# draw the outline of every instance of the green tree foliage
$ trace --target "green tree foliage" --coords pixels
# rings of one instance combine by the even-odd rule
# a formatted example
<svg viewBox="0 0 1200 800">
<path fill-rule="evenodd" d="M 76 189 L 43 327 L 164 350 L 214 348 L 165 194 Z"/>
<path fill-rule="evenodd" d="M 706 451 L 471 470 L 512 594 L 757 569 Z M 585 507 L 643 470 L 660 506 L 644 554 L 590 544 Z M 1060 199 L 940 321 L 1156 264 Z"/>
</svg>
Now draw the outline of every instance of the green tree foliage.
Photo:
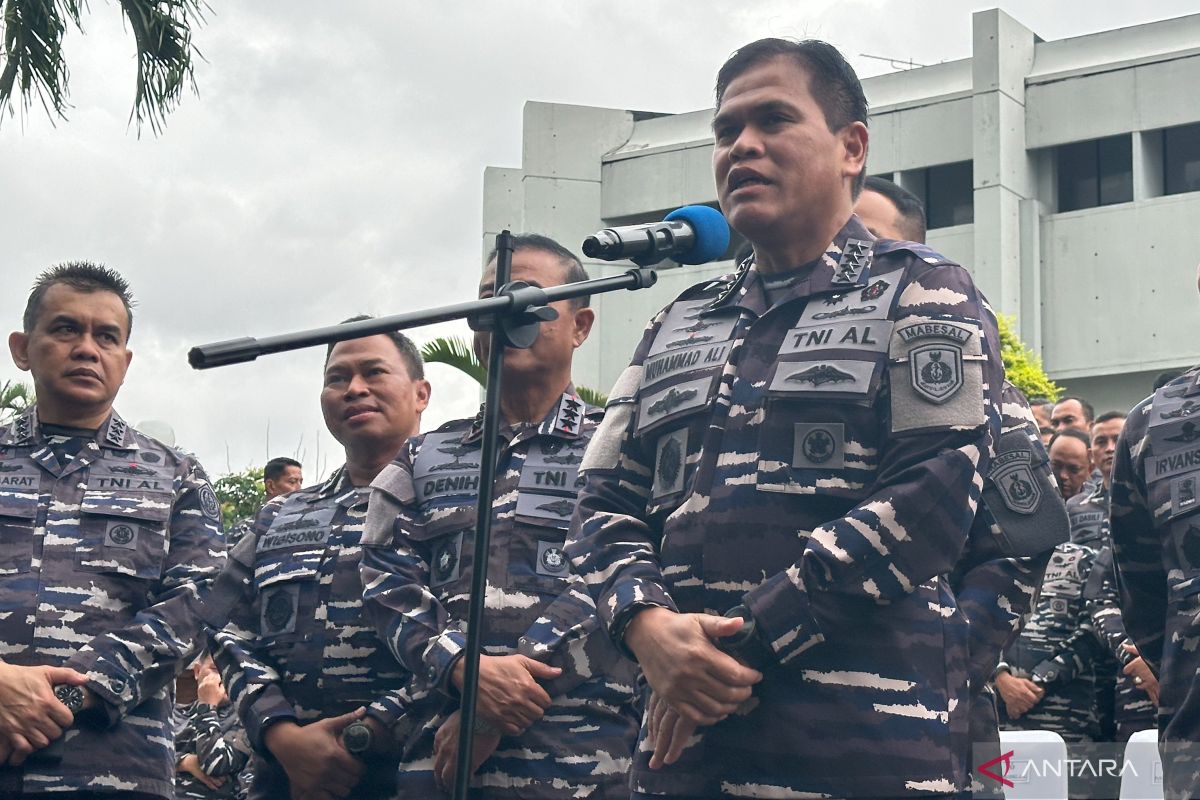
<svg viewBox="0 0 1200 800">
<path fill-rule="evenodd" d="M 997 315 L 1001 346 L 1001 354 L 1006 373 L 1007 380 L 1018 388 L 1030 399 L 1041 398 L 1054 401 L 1061 395 L 1062 389 L 1045 373 L 1039 356 L 1024 344 L 1015 332 L 1015 318 L 1003 315 Z"/>
<path fill-rule="evenodd" d="M 214 481 L 213 487 L 221 506 L 223 524 L 227 530 L 237 523 L 254 515 L 260 510 L 266 501 L 265 490 L 263 482 L 263 468 L 255 467 L 222 476 Z"/>
<path fill-rule="evenodd" d="M 67 27 L 74 27 L 82 32 L 82 15 L 87 6 L 80 0 L 2 0 L 3 6 L 0 27 L 3 48 L 0 52 L 0 121 L 6 108 L 12 114 L 14 97 L 19 98 L 23 109 L 29 109 L 34 93 L 50 117 L 66 118 L 69 73 L 62 46 Z M 195 90 L 193 59 L 200 56 L 191 39 L 191 29 L 203 22 L 204 0 L 118 0 L 128 28 L 133 34 L 137 55 L 136 91 L 132 115 L 139 129 L 147 122 L 155 133 L 160 131 L 166 116 L 179 103 L 185 84 Z"/>
<path fill-rule="evenodd" d="M 35 402 L 34 392 L 31 386 L 22 382 L 7 380 L 0 384 L 0 425 L 6 424 L 31 406 Z"/>
<path fill-rule="evenodd" d="M 456 337 L 440 337 L 429 342 L 422 347 L 421 353 L 425 363 L 440 363 L 462 371 L 482 386 L 486 385 L 486 367 L 476 358 L 472 349 L 465 341 Z M 602 392 L 583 386 L 576 386 L 576 392 L 586 403 L 603 407 L 607 402 L 607 398 Z"/>
<path fill-rule="evenodd" d="M 425 363 L 439 363 L 457 369 L 470 377 L 482 386 L 486 385 L 486 368 L 475 356 L 470 344 L 457 337 L 441 337 L 431 340 L 422 347 L 421 354 Z"/>
<path fill-rule="evenodd" d="M 603 408 L 607 405 L 607 394 L 585 386 L 579 386 L 575 388 L 579 397 L 589 404 Z"/>
</svg>

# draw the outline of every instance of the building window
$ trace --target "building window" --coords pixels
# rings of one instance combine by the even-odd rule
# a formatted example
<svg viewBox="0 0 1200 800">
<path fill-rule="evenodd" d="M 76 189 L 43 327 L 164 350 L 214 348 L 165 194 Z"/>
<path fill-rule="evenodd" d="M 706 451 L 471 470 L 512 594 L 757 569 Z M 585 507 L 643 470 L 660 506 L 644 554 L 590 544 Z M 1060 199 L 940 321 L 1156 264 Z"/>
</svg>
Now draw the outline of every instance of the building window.
<svg viewBox="0 0 1200 800">
<path fill-rule="evenodd" d="M 1164 173 L 1163 185 L 1165 195 L 1200 191 L 1200 123 L 1162 130 L 1163 138 L 1162 146 Z"/>
<path fill-rule="evenodd" d="M 1056 151 L 1058 186 L 1058 210 L 1062 212 L 1133 201 L 1132 162 L 1132 140 L 1128 134 L 1058 146 Z"/>
<path fill-rule="evenodd" d="M 973 163 L 968 161 L 929 167 L 925 171 L 925 181 L 924 192 L 928 229 L 973 223 Z"/>
</svg>

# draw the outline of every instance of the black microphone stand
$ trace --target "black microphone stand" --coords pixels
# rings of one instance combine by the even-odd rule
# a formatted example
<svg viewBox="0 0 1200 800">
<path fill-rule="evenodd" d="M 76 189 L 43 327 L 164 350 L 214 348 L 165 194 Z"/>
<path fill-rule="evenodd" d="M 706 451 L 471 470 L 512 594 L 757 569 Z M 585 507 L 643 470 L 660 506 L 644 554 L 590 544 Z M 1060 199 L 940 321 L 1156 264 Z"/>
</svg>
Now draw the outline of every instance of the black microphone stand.
<svg viewBox="0 0 1200 800">
<path fill-rule="evenodd" d="M 505 230 L 496 238 L 496 271 L 493 297 L 431 309 L 257 339 L 249 337 L 197 346 L 189 350 L 188 359 L 193 368 L 204 369 L 251 361 L 262 355 L 323 345 L 447 321 L 466 318 L 472 330 L 492 332 L 485 396 L 480 479 L 464 673 L 454 799 L 465 800 L 469 793 L 471 756 L 476 716 L 480 643 L 485 598 L 491 522 L 500 425 L 500 397 L 504 353 L 508 347 L 526 349 L 536 341 L 541 321 L 556 319 L 557 313 L 548 303 L 594 294 L 648 288 L 657 281 L 657 272 L 646 268 L 630 269 L 621 275 L 545 288 L 510 281 L 513 248 L 511 232 Z"/>
</svg>

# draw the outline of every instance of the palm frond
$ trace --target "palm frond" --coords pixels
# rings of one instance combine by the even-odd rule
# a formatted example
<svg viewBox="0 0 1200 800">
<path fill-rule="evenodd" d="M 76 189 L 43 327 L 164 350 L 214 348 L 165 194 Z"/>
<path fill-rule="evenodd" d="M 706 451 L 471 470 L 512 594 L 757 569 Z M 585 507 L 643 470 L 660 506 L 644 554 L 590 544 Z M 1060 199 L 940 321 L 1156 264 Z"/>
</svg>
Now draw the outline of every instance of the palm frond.
<svg viewBox="0 0 1200 800">
<path fill-rule="evenodd" d="M 204 3 L 200 0 L 120 0 L 120 5 L 131 27 L 137 47 L 138 65 L 136 92 L 132 115 L 140 130 L 142 123 L 148 123 L 155 134 L 160 132 L 167 114 L 178 105 L 186 82 L 196 92 L 193 57 L 203 58 L 191 38 L 192 28 L 203 22 Z"/>
<path fill-rule="evenodd" d="M 603 408 L 607 405 L 607 396 L 603 393 L 597 390 L 584 386 L 577 386 L 575 389 L 577 395 L 587 403 L 591 405 Z"/>
<path fill-rule="evenodd" d="M 18 92 L 23 110 L 27 110 L 35 92 L 51 120 L 56 116 L 64 119 L 69 75 L 62 49 L 62 43 L 68 21 L 80 26 L 81 4 L 76 0 L 6 0 L 3 9 L 3 67 L 0 71 L 0 115 L 6 109 L 13 114 L 13 89 Z"/>
<path fill-rule="evenodd" d="M 27 384 L 21 382 L 8 380 L 0 384 L 0 424 L 6 423 L 29 408 L 34 402 L 34 393 L 32 388 Z"/>
<path fill-rule="evenodd" d="M 14 113 L 14 92 L 23 110 L 28 108 L 35 93 L 51 119 L 66 117 L 69 74 L 62 47 L 63 38 L 69 22 L 80 29 L 84 0 L 4 0 L 0 28 L 3 34 L 3 48 L 0 54 L 0 121 L 4 110 Z M 202 24 L 206 6 L 203 0 L 119 0 L 122 11 L 133 33 L 137 50 L 137 74 L 135 99 L 131 115 L 139 130 L 147 122 L 155 134 L 160 133 L 167 115 L 178 105 L 186 84 L 195 92 L 194 59 L 203 57 L 192 41 L 192 30 Z"/>
<path fill-rule="evenodd" d="M 482 386 L 486 386 L 486 368 L 476 358 L 470 345 L 462 339 L 457 337 L 439 337 L 425 344 L 422 349 L 422 357 L 426 363 L 441 363 L 460 370 L 472 378 Z"/>
</svg>

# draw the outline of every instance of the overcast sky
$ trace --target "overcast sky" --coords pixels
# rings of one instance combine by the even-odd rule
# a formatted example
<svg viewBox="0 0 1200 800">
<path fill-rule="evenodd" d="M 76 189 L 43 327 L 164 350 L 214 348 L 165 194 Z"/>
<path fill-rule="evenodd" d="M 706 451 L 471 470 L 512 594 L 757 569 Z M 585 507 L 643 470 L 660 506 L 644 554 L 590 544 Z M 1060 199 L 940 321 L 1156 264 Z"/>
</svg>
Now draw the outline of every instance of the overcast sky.
<svg viewBox="0 0 1200 800">
<path fill-rule="evenodd" d="M 91 3 L 84 36 L 71 30 L 65 46 L 71 74 L 69 119 L 51 124 L 39 105 L 0 124 L 0 319 L 14 330 L 35 273 L 61 260 L 90 259 L 118 268 L 131 282 L 139 302 L 132 344 L 136 356 L 116 406 L 130 422 L 165 419 L 215 476 L 264 462 L 269 455 L 297 455 L 311 480 L 340 464 L 340 449 L 324 430 L 318 406 L 322 352 L 269 355 L 254 363 L 196 373 L 185 362 L 194 344 L 243 336 L 261 336 L 328 324 L 358 313 L 386 315 L 473 297 L 480 257 L 482 181 L 485 166 L 520 166 L 522 106 L 530 100 L 672 112 L 709 108 L 714 71 L 736 46 L 763 36 L 820 37 L 840 47 L 864 77 L 890 70 L 861 52 L 929 64 L 970 56 L 971 10 L 997 5 L 956 0 L 744 0 L 740 2 L 625 0 L 441 2 L 266 0 L 233 3 L 210 0 L 213 9 L 194 36 L 206 59 L 195 68 L 200 96 L 187 95 L 158 138 L 127 125 L 134 87 L 134 46 L 115 2 Z M 1187 14 L 1196 0 L 1011 1 L 998 4 L 1047 41 Z M 475 412 L 477 394 L 469 380 L 435 364 L 428 372 L 435 391 L 423 428 Z M 464 324 L 415 331 L 416 340 L 467 332 Z M 3 358 L 0 379 L 26 377 Z"/>
</svg>

